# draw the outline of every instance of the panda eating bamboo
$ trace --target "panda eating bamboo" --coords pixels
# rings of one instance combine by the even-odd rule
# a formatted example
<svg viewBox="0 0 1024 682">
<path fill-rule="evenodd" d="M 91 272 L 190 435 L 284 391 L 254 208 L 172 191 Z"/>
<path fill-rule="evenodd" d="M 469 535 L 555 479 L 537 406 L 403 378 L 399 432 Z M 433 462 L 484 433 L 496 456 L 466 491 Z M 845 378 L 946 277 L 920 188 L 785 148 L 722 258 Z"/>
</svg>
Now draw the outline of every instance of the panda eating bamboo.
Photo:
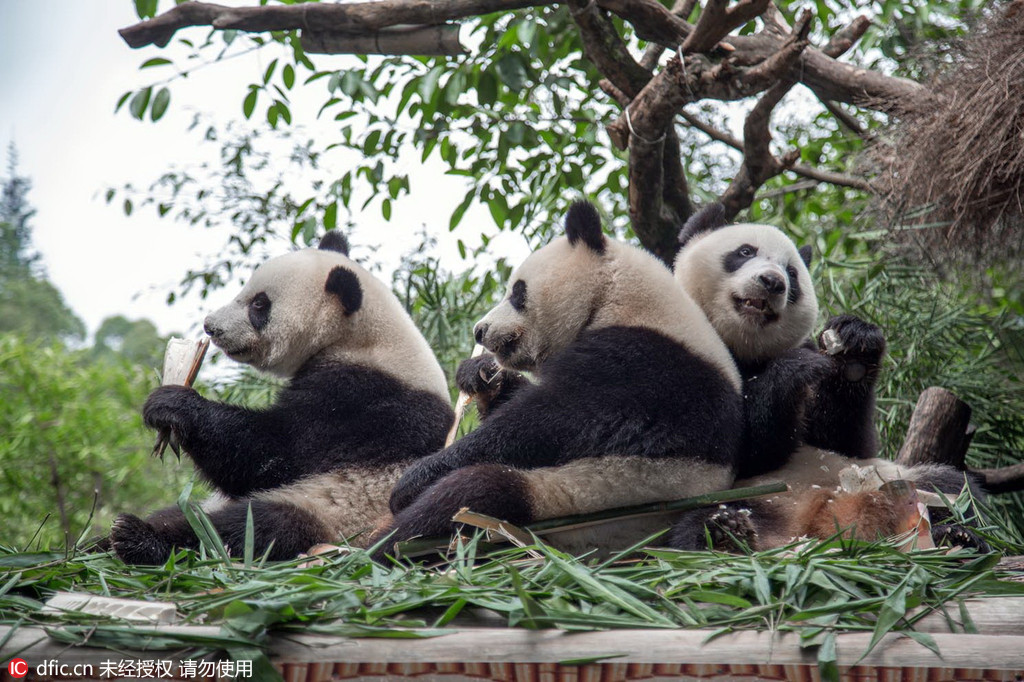
<svg viewBox="0 0 1024 682">
<path fill-rule="evenodd" d="M 205 328 L 212 341 L 232 359 L 290 380 L 269 408 L 254 410 L 207 400 L 192 389 L 170 385 L 156 389 L 144 404 L 144 422 L 152 428 L 173 430 L 182 447 L 217 494 L 203 506 L 232 556 L 242 556 L 249 508 L 253 518 L 255 554 L 288 560 L 318 543 L 337 542 L 374 527 L 387 513 L 388 491 L 411 460 L 440 450 L 453 418 L 445 376 L 429 346 L 390 289 L 347 256 L 347 244 L 339 232 L 326 234 L 318 249 L 303 249 L 263 263 L 232 302 L 206 317 Z M 125 563 L 158 564 L 167 560 L 174 548 L 197 548 L 199 541 L 177 506 L 157 511 L 144 519 L 121 513 L 111 528 L 110 545 Z M 366 533 L 355 544 L 365 544 Z"/>
<path fill-rule="evenodd" d="M 505 298 L 475 326 L 476 340 L 490 351 L 504 369 L 533 371 L 537 383 L 523 384 L 493 408 L 480 427 L 440 453 L 418 460 L 400 479 L 391 495 L 392 525 L 379 535 L 392 532 L 391 542 L 418 536 L 448 535 L 453 529 L 452 516 L 463 507 L 517 524 L 633 504 L 674 499 L 727 488 L 733 482 L 742 426 L 740 377 L 732 358 L 699 306 L 676 284 L 667 268 L 646 251 L 606 238 L 594 206 L 577 202 L 566 215 L 566 234 L 535 252 L 512 274 Z M 652 518 L 548 538 L 567 551 L 611 550 L 631 545 L 670 523 L 666 518 Z"/>
</svg>

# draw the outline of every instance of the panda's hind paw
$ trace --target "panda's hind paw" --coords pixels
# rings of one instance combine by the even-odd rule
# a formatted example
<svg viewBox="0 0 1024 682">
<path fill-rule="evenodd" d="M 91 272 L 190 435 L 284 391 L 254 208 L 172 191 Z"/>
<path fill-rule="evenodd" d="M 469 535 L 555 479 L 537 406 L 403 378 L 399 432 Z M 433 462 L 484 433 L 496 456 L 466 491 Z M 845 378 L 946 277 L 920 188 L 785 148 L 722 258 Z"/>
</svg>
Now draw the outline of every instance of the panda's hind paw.
<svg viewBox="0 0 1024 682">
<path fill-rule="evenodd" d="M 932 539 L 936 546 L 973 548 L 982 553 L 987 553 L 993 551 L 989 543 L 968 527 L 954 523 L 932 526 Z"/>
<path fill-rule="evenodd" d="M 165 563 L 171 552 L 171 547 L 155 530 L 149 523 L 131 514 L 119 514 L 112 525 L 109 539 L 110 545 L 114 552 L 124 563 L 134 565 L 159 565 Z"/>
<path fill-rule="evenodd" d="M 751 513 L 749 509 L 741 508 L 725 507 L 709 516 L 705 526 L 711 539 L 711 548 L 720 551 L 732 552 L 745 547 L 753 547 L 757 537 L 756 529 L 751 519 Z"/>
</svg>

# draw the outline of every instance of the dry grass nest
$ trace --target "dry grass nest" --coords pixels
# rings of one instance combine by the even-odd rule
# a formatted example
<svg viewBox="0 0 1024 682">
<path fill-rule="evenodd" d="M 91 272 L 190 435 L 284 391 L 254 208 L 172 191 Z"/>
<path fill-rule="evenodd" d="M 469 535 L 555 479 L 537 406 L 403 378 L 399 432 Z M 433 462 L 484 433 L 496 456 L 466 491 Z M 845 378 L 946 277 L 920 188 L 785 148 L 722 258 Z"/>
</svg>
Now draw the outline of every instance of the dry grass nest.
<svg viewBox="0 0 1024 682">
<path fill-rule="evenodd" d="M 1004 263 L 1024 255 L 1024 203 L 1021 196 L 1024 183 L 1024 0 L 1017 0 L 980 22 L 930 87 L 934 95 L 929 105 L 903 117 L 896 129 L 894 144 L 876 157 L 882 164 L 883 205 L 902 242 L 912 244 L 926 250 L 932 258 L 968 259 L 985 263 Z"/>
</svg>

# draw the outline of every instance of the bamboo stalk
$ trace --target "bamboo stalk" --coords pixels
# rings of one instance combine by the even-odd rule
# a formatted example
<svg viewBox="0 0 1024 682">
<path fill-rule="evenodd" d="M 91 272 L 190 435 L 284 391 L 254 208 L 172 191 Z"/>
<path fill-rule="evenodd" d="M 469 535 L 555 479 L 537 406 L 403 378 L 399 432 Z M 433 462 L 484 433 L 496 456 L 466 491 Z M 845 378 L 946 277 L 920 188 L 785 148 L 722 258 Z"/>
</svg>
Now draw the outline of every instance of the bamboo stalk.
<svg viewBox="0 0 1024 682">
<path fill-rule="evenodd" d="M 729 489 L 681 499 L 621 507 L 583 514 L 564 516 L 539 521 L 523 526 L 524 530 L 540 536 L 582 528 L 607 522 L 631 519 L 671 512 L 683 512 L 706 506 L 770 495 L 788 490 L 788 486 L 781 481 L 757 486 Z M 410 539 L 397 545 L 398 554 L 409 559 L 447 548 L 451 541 L 446 537 Z"/>
<path fill-rule="evenodd" d="M 191 387 L 204 360 L 210 344 L 210 339 L 205 337 L 196 342 L 196 349 L 193 356 L 192 362 L 182 384 L 180 384 L 186 387 Z M 162 459 L 166 448 L 171 439 L 172 434 L 169 429 L 161 429 L 153 449 L 152 455 Z M 175 453 L 177 454 L 177 447 L 174 446 Z"/>
</svg>

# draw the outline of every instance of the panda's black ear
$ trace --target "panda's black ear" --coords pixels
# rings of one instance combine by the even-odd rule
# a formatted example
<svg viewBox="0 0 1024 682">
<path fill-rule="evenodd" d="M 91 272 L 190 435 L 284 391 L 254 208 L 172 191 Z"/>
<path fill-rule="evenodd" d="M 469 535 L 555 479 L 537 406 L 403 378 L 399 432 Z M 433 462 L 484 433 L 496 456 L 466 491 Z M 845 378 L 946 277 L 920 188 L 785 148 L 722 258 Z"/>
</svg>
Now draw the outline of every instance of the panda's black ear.
<svg viewBox="0 0 1024 682">
<path fill-rule="evenodd" d="M 799 254 L 805 265 L 805 266 L 810 267 L 811 264 L 813 251 L 811 245 L 804 245 L 798 249 Z"/>
<path fill-rule="evenodd" d="M 602 232 L 600 216 L 593 205 L 585 201 L 577 201 L 570 208 L 566 216 L 565 223 L 566 232 L 570 245 L 575 246 L 576 242 L 581 242 L 597 253 L 603 253 L 605 248 L 605 238 Z"/>
<path fill-rule="evenodd" d="M 327 232 L 321 240 L 318 246 L 319 250 L 327 250 L 339 252 L 346 256 L 349 256 L 349 244 L 344 234 L 337 230 L 332 230 Z"/>
<path fill-rule="evenodd" d="M 715 202 L 706 206 L 692 215 L 686 222 L 680 231 L 678 237 L 679 244 L 683 246 L 691 239 L 698 234 L 716 229 L 727 224 L 726 215 L 726 210 L 723 204 L 719 202 Z"/>
<path fill-rule="evenodd" d="M 327 292 L 338 297 L 343 307 L 345 316 L 353 314 L 360 309 L 363 297 L 363 291 L 356 274 L 351 270 L 342 266 L 336 266 L 329 273 L 325 286 Z"/>
</svg>

